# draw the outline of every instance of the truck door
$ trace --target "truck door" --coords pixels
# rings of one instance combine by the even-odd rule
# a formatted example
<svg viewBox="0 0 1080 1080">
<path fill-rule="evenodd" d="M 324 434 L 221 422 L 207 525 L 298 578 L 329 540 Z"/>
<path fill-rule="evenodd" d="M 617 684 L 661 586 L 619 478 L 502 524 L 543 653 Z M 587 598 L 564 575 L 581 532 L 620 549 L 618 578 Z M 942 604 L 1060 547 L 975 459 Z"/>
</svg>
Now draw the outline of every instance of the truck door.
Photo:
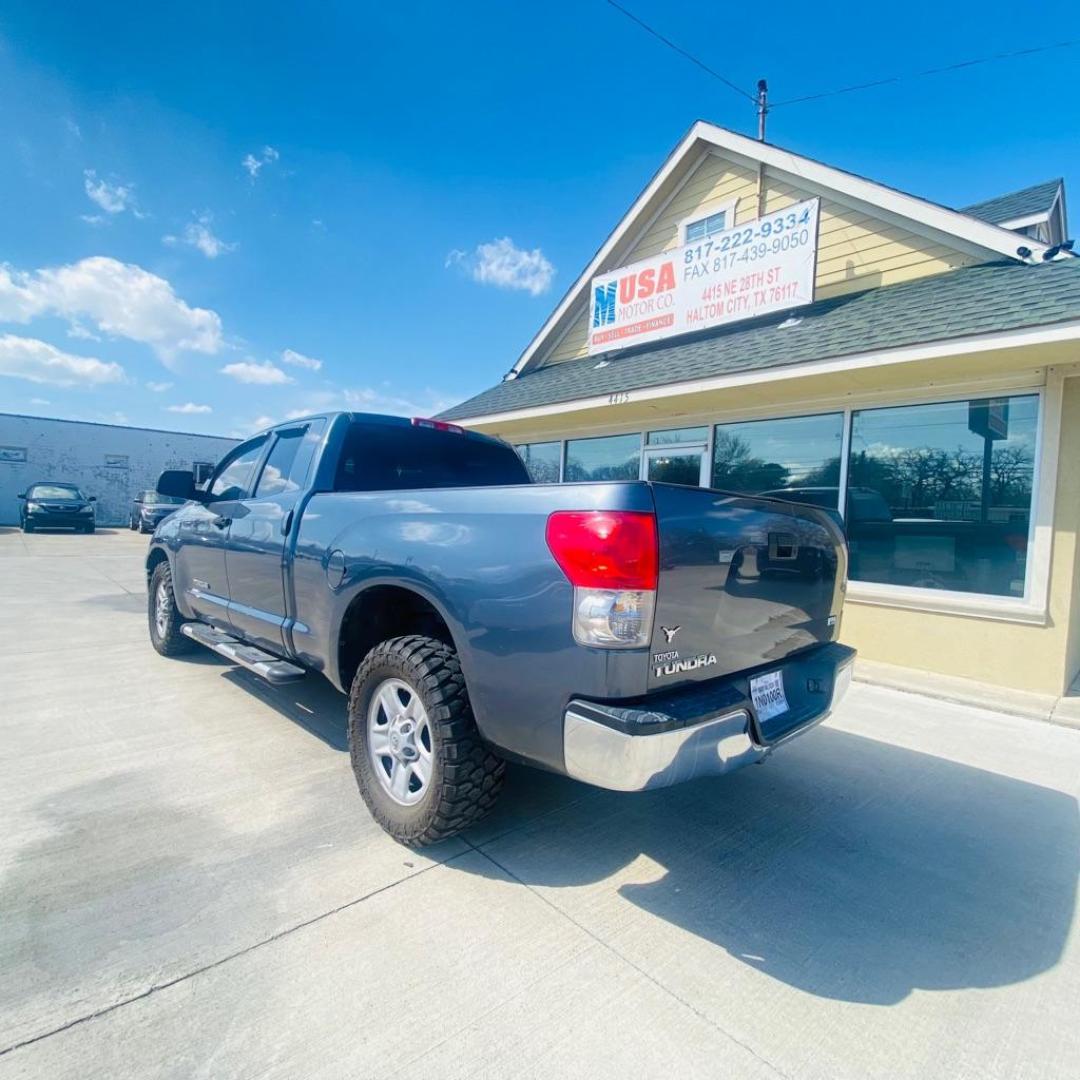
<svg viewBox="0 0 1080 1080">
<path fill-rule="evenodd" d="M 179 544 L 174 558 L 175 586 L 183 595 L 188 605 L 204 620 L 225 627 L 229 626 L 227 609 L 229 594 L 225 557 L 225 547 L 231 523 L 266 448 L 268 436 L 262 435 L 240 445 L 221 461 L 208 485 L 206 501 L 185 511 L 180 524 Z"/>
<path fill-rule="evenodd" d="M 229 618 L 233 629 L 251 643 L 278 653 L 287 647 L 284 629 L 288 615 L 286 557 L 287 544 L 294 520 L 296 506 L 306 487 L 307 475 L 325 425 L 325 420 L 318 419 L 270 433 L 273 441 L 252 492 L 241 501 L 232 517 L 225 557 L 229 588 Z"/>
</svg>

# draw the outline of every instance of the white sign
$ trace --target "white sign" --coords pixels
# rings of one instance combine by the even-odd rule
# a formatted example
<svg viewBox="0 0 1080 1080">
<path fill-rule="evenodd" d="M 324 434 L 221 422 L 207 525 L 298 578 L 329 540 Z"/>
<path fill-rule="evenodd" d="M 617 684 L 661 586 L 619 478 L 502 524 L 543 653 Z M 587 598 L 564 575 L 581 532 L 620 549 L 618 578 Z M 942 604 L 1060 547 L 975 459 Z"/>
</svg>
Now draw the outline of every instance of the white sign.
<svg viewBox="0 0 1080 1080">
<path fill-rule="evenodd" d="M 814 297 L 819 200 L 812 199 L 609 273 L 593 278 L 589 314 L 589 354 L 596 354 L 721 325 L 811 303 Z"/>
</svg>

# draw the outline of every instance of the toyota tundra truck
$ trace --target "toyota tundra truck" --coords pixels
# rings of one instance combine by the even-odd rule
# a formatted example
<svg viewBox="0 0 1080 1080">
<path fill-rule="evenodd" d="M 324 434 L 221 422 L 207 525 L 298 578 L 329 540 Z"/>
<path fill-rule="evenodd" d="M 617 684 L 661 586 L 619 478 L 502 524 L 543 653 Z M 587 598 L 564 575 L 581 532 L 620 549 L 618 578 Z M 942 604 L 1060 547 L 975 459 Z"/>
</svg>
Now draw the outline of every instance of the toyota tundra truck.
<svg viewBox="0 0 1080 1080">
<path fill-rule="evenodd" d="M 653 482 L 532 483 L 514 448 L 499 440 L 435 420 L 338 413 L 290 421 L 252 437 L 230 452 L 200 488 L 190 472 L 165 471 L 156 490 L 187 501 L 155 528 L 146 562 L 150 640 L 167 657 L 206 647 L 274 684 L 320 674 L 346 695 L 351 761 L 361 794 L 379 825 L 404 844 L 423 845 L 450 836 L 476 821 L 497 800 L 508 760 L 533 765 L 612 790 L 639 791 L 726 772 L 763 759 L 825 718 L 850 684 L 854 650 L 838 643 L 847 564 L 843 532 L 827 512 L 813 506 Z"/>
</svg>

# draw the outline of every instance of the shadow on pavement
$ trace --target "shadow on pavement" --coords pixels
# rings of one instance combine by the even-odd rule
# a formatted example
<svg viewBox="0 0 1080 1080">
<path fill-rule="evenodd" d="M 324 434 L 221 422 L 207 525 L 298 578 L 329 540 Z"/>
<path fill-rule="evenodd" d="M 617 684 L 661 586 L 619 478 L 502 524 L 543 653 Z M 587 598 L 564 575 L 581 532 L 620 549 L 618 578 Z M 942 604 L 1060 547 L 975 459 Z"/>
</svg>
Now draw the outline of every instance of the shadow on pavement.
<svg viewBox="0 0 1080 1080">
<path fill-rule="evenodd" d="M 731 776 L 637 796 L 600 792 L 509 835 L 480 846 L 525 884 L 547 890 L 550 900 L 586 924 L 597 902 L 557 891 L 610 882 L 619 895 L 657 918 L 696 935 L 776 979 L 821 997 L 879 1005 L 895 1004 L 913 991 L 993 987 L 1021 982 L 1053 967 L 1060 957 L 1072 924 L 1080 860 L 1080 823 L 1075 800 L 1060 792 L 826 727 L 766 765 Z M 646 883 L 617 882 L 642 855 L 662 869 L 660 878 Z M 521 769 L 505 799 L 509 813 L 520 787 L 535 782 Z M 654 877 L 656 866 L 637 874 Z"/>
</svg>

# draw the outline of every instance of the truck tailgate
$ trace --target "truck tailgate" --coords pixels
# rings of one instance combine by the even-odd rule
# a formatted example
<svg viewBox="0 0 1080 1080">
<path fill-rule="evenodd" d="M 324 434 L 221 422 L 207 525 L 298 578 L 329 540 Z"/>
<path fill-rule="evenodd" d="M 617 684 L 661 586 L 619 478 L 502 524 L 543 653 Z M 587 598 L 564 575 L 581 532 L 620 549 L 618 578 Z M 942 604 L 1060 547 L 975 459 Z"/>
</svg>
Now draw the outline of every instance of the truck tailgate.
<svg viewBox="0 0 1080 1080">
<path fill-rule="evenodd" d="M 659 540 L 659 575 L 648 685 L 650 689 L 669 688 L 767 665 L 808 647 L 836 640 L 847 572 L 846 547 L 840 530 L 825 513 L 810 506 L 729 494 L 714 490 L 655 484 L 653 488 Z"/>
</svg>

